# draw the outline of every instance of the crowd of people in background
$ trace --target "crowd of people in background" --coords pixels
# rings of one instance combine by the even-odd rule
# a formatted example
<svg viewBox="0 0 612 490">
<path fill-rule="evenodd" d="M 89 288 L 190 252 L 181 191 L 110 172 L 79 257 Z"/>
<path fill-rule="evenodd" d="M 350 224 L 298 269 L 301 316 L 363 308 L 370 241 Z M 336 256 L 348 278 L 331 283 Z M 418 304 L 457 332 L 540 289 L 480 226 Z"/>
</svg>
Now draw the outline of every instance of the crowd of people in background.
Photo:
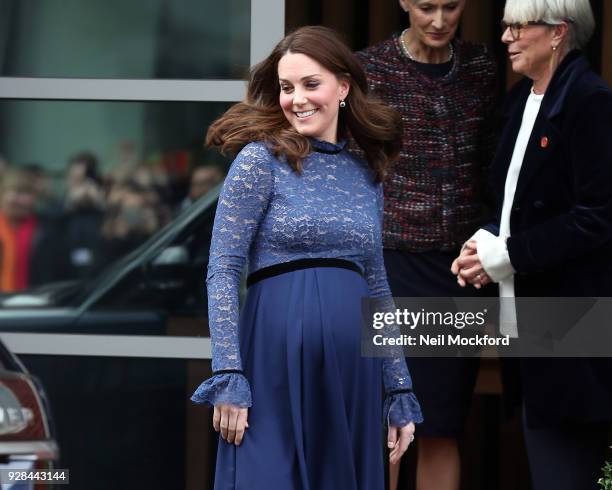
<svg viewBox="0 0 612 490">
<path fill-rule="evenodd" d="M 91 277 L 115 260 L 133 250 L 224 179 L 225 167 L 216 163 L 193 163 L 187 175 L 172 175 L 148 164 L 138 163 L 103 173 L 98 158 L 92 152 L 84 151 L 70 157 L 61 178 L 62 190 L 58 192 L 52 177 L 42 165 L 32 164 L 13 165 L 0 156 L 0 293 L 19 291 L 51 282 Z"/>
</svg>

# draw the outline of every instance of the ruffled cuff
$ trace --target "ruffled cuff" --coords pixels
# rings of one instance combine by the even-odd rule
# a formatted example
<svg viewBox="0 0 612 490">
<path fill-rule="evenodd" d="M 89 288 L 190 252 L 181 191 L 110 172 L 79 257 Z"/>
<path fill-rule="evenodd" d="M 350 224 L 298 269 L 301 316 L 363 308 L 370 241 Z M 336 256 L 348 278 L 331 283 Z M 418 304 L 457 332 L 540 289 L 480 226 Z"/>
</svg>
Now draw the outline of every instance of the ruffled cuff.
<svg viewBox="0 0 612 490">
<path fill-rule="evenodd" d="M 200 404 L 208 403 L 213 406 L 221 404 L 229 404 L 244 408 L 252 406 L 251 388 L 248 381 L 243 374 L 235 373 L 223 373 L 217 374 L 202 383 L 196 390 L 190 399 L 195 403 Z"/>
<path fill-rule="evenodd" d="M 416 397 L 412 391 L 404 391 L 397 393 L 393 393 L 388 394 L 385 400 L 383 412 L 385 415 L 385 421 L 387 426 L 402 427 L 412 422 L 416 424 L 423 422 L 423 418 L 420 405 Z"/>
</svg>

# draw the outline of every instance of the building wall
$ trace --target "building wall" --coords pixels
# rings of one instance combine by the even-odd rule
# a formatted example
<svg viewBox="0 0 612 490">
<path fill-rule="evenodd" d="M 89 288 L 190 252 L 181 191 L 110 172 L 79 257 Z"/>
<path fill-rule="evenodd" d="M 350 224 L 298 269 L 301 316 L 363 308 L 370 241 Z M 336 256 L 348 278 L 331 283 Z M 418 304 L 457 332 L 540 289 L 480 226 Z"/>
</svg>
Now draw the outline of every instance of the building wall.
<svg viewBox="0 0 612 490">
<path fill-rule="evenodd" d="M 359 49 L 380 41 L 407 26 L 407 16 L 395 0 L 366 0 L 360 3 L 360 8 L 355 8 L 356 2 L 349 0 L 286 0 L 286 23 L 287 31 L 302 25 L 313 24 L 321 24 L 336 29 L 344 34 L 353 49 Z M 500 40 L 501 34 L 500 22 L 502 18 L 504 2 L 500 0 L 468 0 L 460 29 L 460 36 L 465 39 L 487 44 L 496 55 L 500 68 L 500 78 L 503 86 L 508 87 L 518 79 L 517 75 L 512 73 L 508 65 L 504 47 Z M 612 85 L 612 0 L 591 0 L 597 24 L 597 29 L 591 42 L 585 50 L 594 68 L 602 73 L 608 82 Z"/>
</svg>

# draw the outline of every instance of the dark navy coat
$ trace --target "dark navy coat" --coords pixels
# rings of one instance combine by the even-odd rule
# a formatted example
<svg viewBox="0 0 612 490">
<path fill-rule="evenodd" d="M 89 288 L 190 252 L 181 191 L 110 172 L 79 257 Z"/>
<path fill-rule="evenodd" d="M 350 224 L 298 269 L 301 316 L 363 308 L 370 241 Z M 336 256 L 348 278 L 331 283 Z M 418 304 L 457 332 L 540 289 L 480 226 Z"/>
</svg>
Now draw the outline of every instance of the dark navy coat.
<svg viewBox="0 0 612 490">
<path fill-rule="evenodd" d="M 519 176 L 510 218 L 510 236 L 507 243 L 510 260 L 515 270 L 515 296 L 555 297 L 560 296 L 612 296 L 612 92 L 606 82 L 591 70 L 586 59 L 579 52 L 575 51 L 568 54 L 557 69 L 547 89 L 529 141 Z M 520 360 L 520 378 L 528 425 L 535 427 L 570 422 L 612 421 L 612 359 L 543 359 L 525 358 Z M 506 120 L 491 171 L 491 185 L 499 217 L 503 200 L 505 180 L 532 82 L 526 79 L 517 84 L 509 94 L 505 114 Z M 521 313 L 519 307 L 518 314 L 520 333 Z"/>
</svg>

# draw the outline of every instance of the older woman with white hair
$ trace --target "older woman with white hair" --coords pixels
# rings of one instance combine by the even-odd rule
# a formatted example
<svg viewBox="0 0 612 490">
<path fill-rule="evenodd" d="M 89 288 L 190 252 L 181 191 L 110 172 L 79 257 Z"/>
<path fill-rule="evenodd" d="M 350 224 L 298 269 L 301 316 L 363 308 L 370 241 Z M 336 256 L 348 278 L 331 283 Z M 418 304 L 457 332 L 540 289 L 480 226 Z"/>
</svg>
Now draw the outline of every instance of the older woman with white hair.
<svg viewBox="0 0 612 490">
<path fill-rule="evenodd" d="M 579 49 L 585 46 L 594 31 L 594 19 L 588 0 L 506 0 L 502 41 L 506 44 L 513 71 L 526 76 L 509 93 L 505 113 L 507 119 L 492 168 L 491 184 L 498 198 L 497 221 L 478 231 L 466 245 L 451 267 L 461 285 L 472 284 L 478 287 L 492 281 L 499 283 L 501 296 L 560 297 L 584 296 L 601 297 L 612 296 L 612 107 L 612 92 L 606 82 L 593 72 Z M 612 412 L 612 360 L 584 358 L 548 359 L 522 358 L 520 364 L 525 436 L 534 490 L 593 489 L 604 458 Z M 502 307 L 503 328 L 522 331 L 521 311 Z"/>
</svg>

